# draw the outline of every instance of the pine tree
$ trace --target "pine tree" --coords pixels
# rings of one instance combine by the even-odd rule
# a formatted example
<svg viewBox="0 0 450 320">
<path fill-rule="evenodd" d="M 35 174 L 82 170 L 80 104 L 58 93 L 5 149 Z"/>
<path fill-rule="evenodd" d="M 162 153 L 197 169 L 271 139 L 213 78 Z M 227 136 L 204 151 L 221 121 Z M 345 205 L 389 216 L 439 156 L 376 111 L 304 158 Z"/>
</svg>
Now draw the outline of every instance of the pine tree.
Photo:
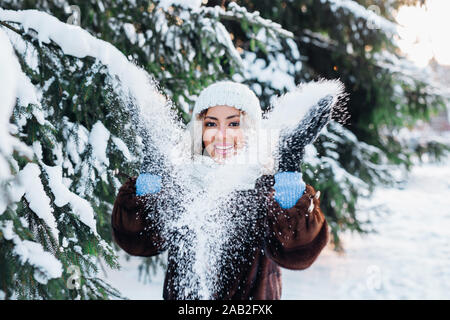
<svg viewBox="0 0 450 320">
<path fill-rule="evenodd" d="M 6 33 L 13 44 L 18 61 L 17 70 L 18 99 L 11 118 L 11 132 L 19 139 L 23 146 L 6 156 L 13 178 L 1 181 L 7 192 L 2 195 L 6 199 L 7 208 L 2 202 L 2 231 L 1 246 L 2 290 L 7 297 L 34 299 L 100 298 L 119 297 L 119 293 L 97 277 L 105 261 L 110 267 L 117 268 L 116 254 L 110 245 L 111 239 L 107 219 L 115 193 L 114 187 L 120 184 L 108 166 L 123 162 L 125 167 L 133 165 L 122 148 L 123 142 L 114 135 L 119 130 L 121 138 L 127 136 L 126 114 L 120 114 L 120 109 L 102 65 L 92 58 L 79 59 L 65 54 L 53 43 L 42 43 L 37 36 L 24 31 L 22 26 L 2 22 L 2 33 Z M 94 139 L 103 139 L 110 142 L 108 150 Z M 107 159 L 101 155 L 107 151 L 111 154 Z M 103 124 L 110 122 L 109 131 Z"/>
</svg>

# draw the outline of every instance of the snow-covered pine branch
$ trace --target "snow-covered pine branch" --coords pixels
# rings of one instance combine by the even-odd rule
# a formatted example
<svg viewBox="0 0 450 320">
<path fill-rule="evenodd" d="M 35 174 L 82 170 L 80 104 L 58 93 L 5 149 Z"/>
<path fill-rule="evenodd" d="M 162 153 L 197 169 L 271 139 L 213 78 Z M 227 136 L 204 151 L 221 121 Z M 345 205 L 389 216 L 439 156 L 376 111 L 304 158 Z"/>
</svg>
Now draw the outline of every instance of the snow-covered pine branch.
<svg viewBox="0 0 450 320">
<path fill-rule="evenodd" d="M 149 115 L 172 121 L 169 109 L 164 107 L 167 102 L 146 73 L 127 60 L 125 56 L 108 43 L 93 37 L 79 27 L 65 24 L 45 13 L 32 10 L 19 12 L 0 9 L 1 39 L 7 49 L 13 45 L 17 58 L 10 49 L 3 54 L 12 67 L 7 72 L 10 85 L 1 93 L 5 95 L 4 119 L 12 119 L 2 127 L 5 143 L 1 149 L 2 171 L 2 185 L 0 221 L 6 243 L 10 248 L 12 270 L 18 267 L 13 263 L 21 265 L 21 272 L 18 277 L 28 280 L 15 287 L 13 278 L 6 288 L 6 296 L 29 297 L 66 297 L 79 298 L 117 296 L 118 292 L 98 279 L 100 256 L 111 266 L 116 266 L 114 251 L 104 238 L 106 233 L 97 231 L 97 224 L 104 229 L 109 223 L 98 224 L 98 219 L 108 221 L 109 212 L 104 200 L 106 194 L 115 194 L 120 183 L 114 174 L 122 160 L 137 161 L 139 157 L 138 147 L 131 151 L 126 147 L 139 144 L 132 132 L 130 110 L 126 110 L 130 95 L 141 116 Z M 71 292 L 66 283 L 70 277 L 69 265 L 76 265 L 81 273 L 81 287 Z M 48 256 L 50 265 L 42 264 L 35 255 Z M 95 91 L 99 92 L 104 101 L 98 99 Z M 33 287 L 33 278 L 41 284 Z M 80 79 L 74 89 L 73 79 Z M 117 96 L 117 92 L 126 94 L 125 98 Z M 158 135 L 165 135 L 164 130 L 159 130 Z M 129 139 L 127 145 L 122 139 Z M 110 105 L 104 105 L 109 100 Z"/>
<path fill-rule="evenodd" d="M 353 0 L 321 0 L 322 3 L 328 3 L 333 11 L 336 12 L 339 8 L 350 14 L 356 17 L 364 20 L 374 28 L 381 29 L 385 32 L 392 35 L 397 34 L 397 24 L 383 17 L 376 12 L 375 8 L 377 8 L 376 6 L 372 7 L 375 9 L 365 8 L 364 6 Z"/>
</svg>

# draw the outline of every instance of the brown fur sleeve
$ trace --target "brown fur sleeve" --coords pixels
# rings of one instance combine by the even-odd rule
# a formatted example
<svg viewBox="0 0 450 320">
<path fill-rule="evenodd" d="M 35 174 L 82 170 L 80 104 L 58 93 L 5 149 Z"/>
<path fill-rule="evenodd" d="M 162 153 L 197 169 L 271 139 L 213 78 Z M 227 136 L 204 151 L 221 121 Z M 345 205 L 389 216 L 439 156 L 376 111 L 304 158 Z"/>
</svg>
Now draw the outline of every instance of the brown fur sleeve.
<svg viewBox="0 0 450 320">
<path fill-rule="evenodd" d="M 125 182 L 120 189 L 114 204 L 111 220 L 114 240 L 123 250 L 132 255 L 141 256 L 150 256 L 158 254 L 164 250 L 164 241 L 160 233 L 160 228 L 156 203 L 156 197 L 160 194 L 152 194 L 144 196 L 136 196 L 136 191 L 135 187 L 136 177 L 132 177 Z"/>
<path fill-rule="evenodd" d="M 329 238 L 328 231 L 328 226 L 323 213 L 320 208 L 320 201 L 313 187 L 307 184 L 304 194 L 292 208 L 288 209 L 282 209 L 274 198 L 274 190 L 269 194 L 268 217 L 267 215 L 268 229 L 268 235 L 266 241 L 266 251 L 269 257 L 283 267 L 290 269 L 304 269 L 308 267 L 313 263 L 327 243 Z"/>
</svg>

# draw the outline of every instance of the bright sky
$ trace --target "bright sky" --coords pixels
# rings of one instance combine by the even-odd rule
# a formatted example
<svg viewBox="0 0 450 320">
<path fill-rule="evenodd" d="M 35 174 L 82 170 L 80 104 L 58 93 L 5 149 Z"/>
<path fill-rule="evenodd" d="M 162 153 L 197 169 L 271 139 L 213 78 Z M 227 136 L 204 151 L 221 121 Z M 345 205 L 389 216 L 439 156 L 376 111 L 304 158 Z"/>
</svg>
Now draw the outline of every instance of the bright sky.
<svg viewBox="0 0 450 320">
<path fill-rule="evenodd" d="M 409 57 L 413 61 L 420 67 L 427 65 L 428 61 L 434 56 L 440 64 L 450 65 L 450 0 L 427 0 L 426 7 L 401 7 L 397 16 L 397 22 L 405 28 L 398 31 L 402 39 L 398 42 L 400 47 Z"/>
</svg>

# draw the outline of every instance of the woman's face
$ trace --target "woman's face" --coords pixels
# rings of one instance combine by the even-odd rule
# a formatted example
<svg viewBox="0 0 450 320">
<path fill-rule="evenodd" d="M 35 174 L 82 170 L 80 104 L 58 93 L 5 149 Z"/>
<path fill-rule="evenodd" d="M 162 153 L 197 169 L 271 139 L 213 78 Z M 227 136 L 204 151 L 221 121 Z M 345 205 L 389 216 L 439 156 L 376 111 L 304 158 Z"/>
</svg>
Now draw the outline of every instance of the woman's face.
<svg viewBox="0 0 450 320">
<path fill-rule="evenodd" d="M 218 161 L 231 157 L 236 154 L 239 149 L 243 147 L 244 139 L 240 121 L 241 111 L 233 107 L 227 106 L 217 106 L 209 108 L 203 118 L 203 124 L 202 137 L 206 152 L 215 160 Z"/>
</svg>

